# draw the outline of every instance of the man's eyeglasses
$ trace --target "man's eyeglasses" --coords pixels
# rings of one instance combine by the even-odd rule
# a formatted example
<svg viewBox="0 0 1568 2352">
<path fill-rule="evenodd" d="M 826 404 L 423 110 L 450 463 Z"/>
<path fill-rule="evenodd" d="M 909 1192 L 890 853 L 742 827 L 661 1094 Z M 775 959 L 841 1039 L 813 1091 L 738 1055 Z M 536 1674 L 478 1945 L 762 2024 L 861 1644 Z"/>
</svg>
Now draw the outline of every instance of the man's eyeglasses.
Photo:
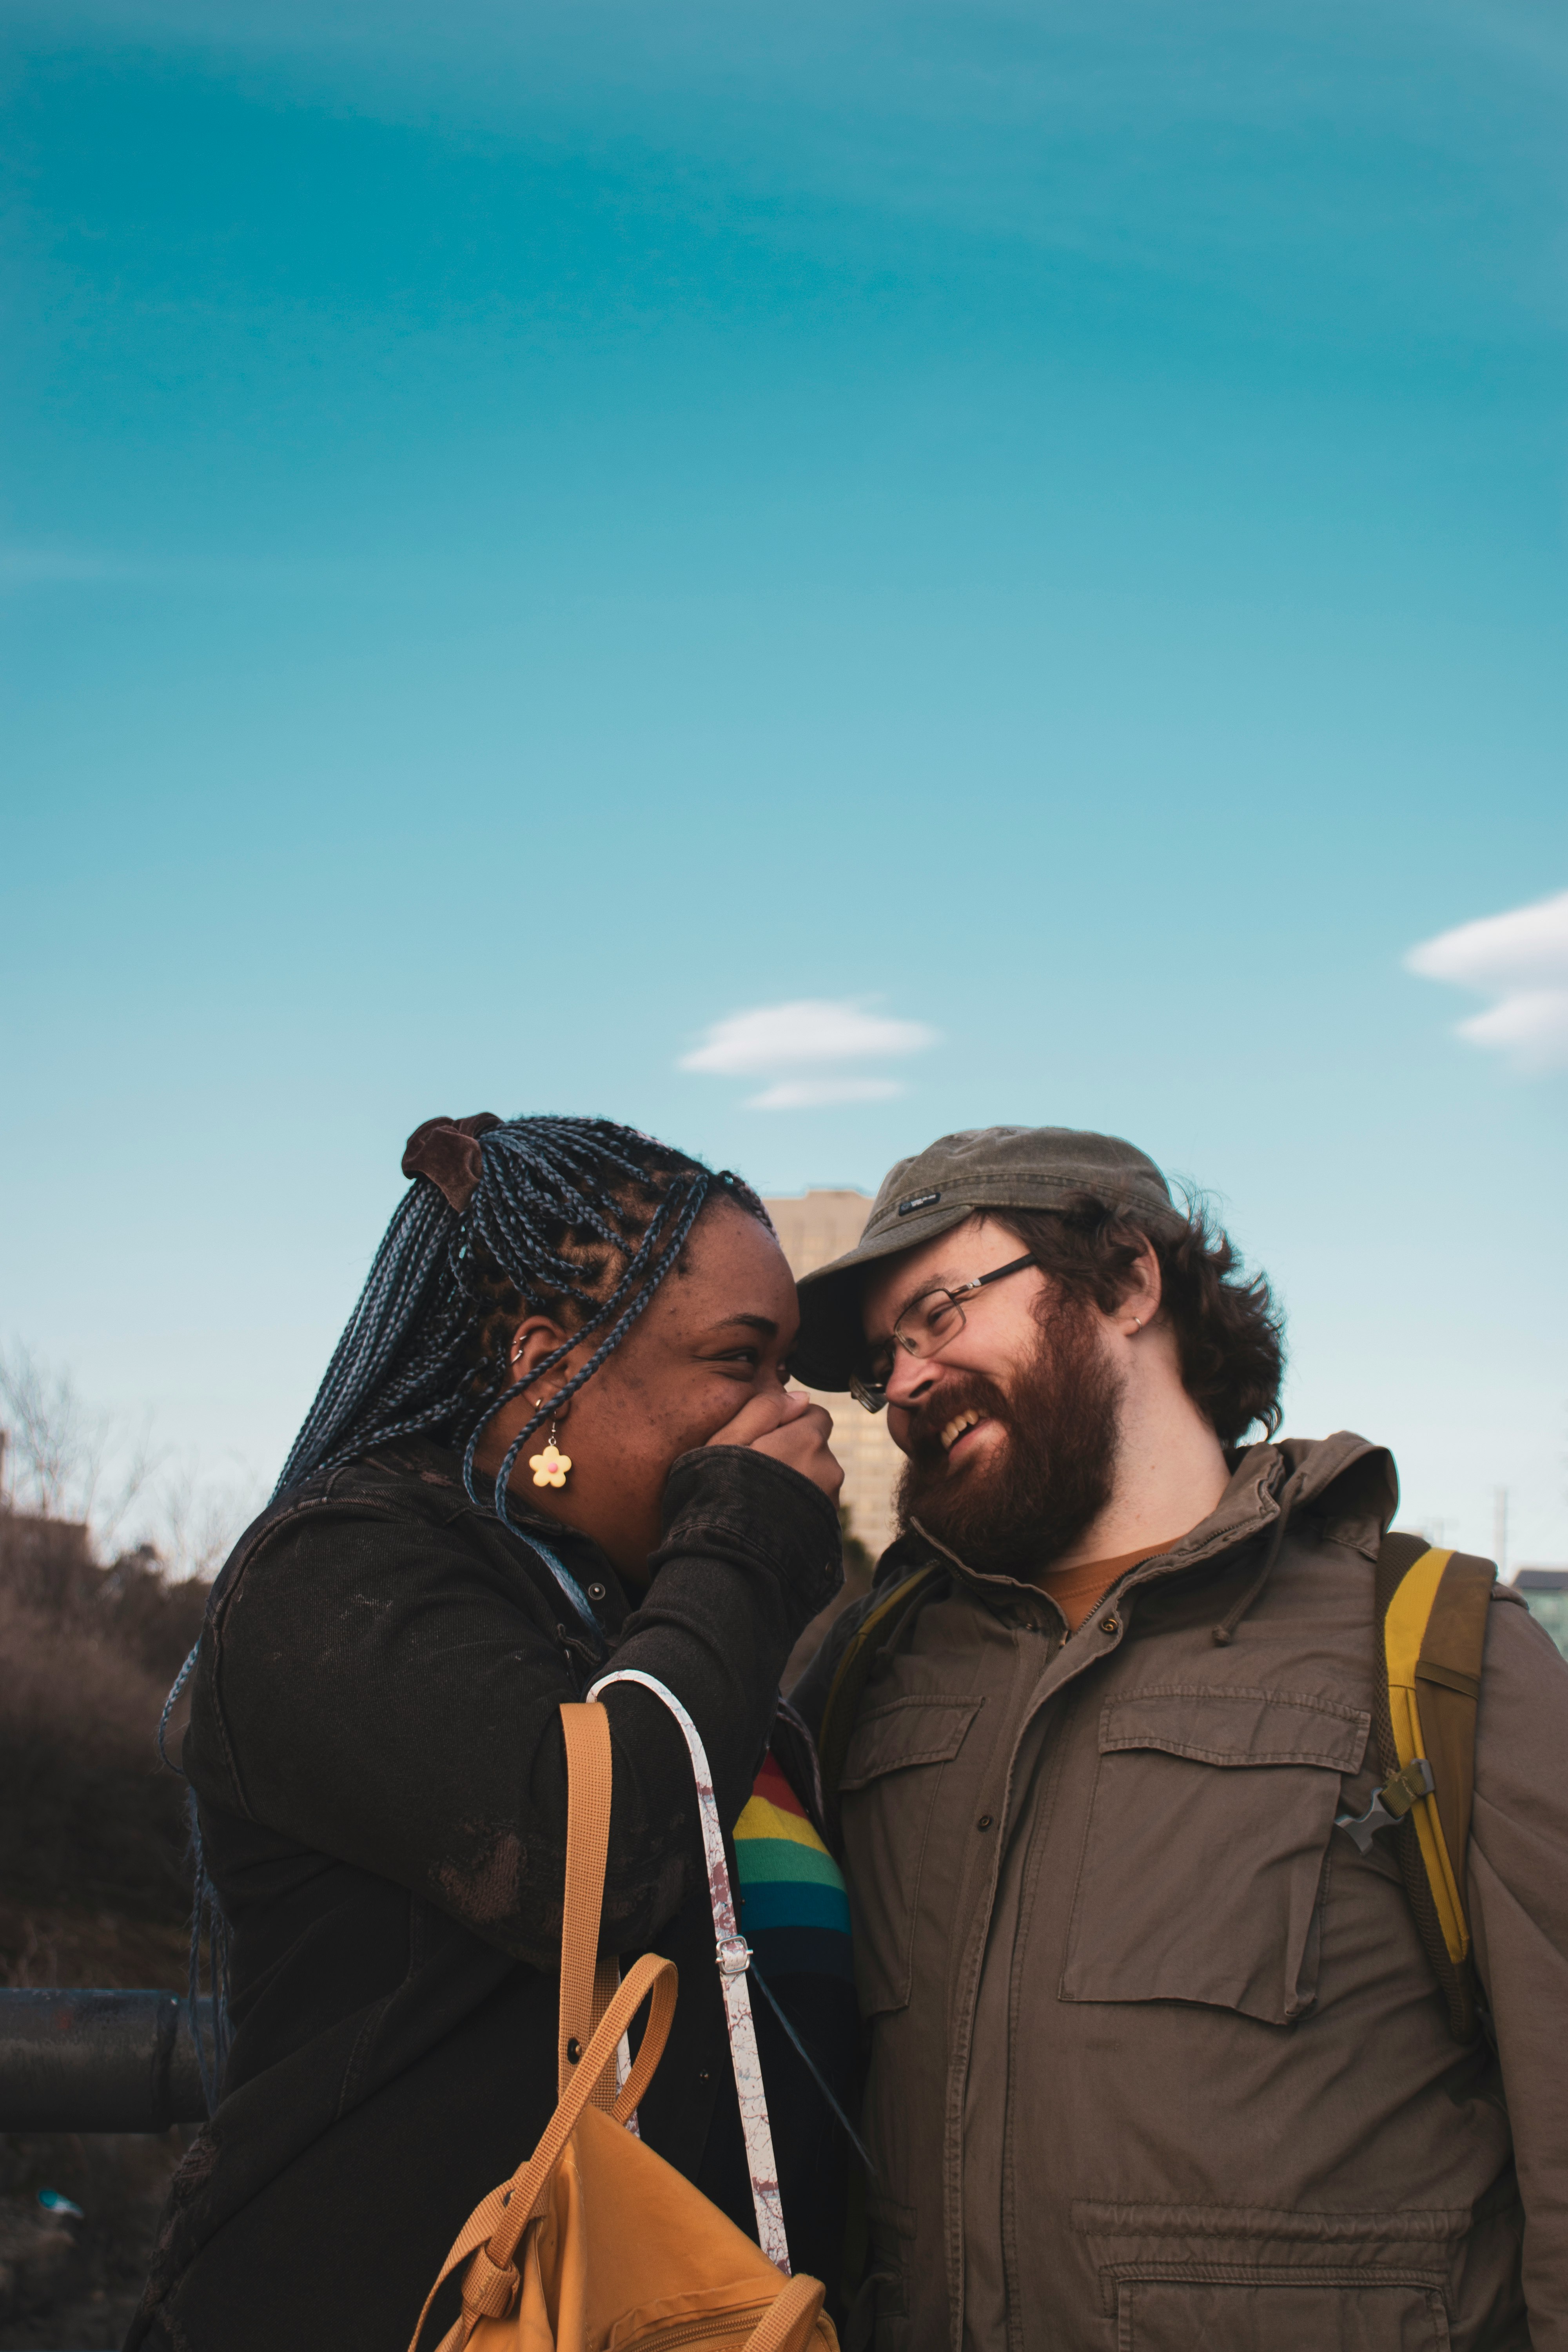
<svg viewBox="0 0 1568 2352">
<path fill-rule="evenodd" d="M 899 1350 L 921 1360 L 933 1357 L 955 1339 L 965 1325 L 965 1313 L 961 1299 L 1037 1262 L 1030 1253 L 981 1276 L 951 1288 L 938 1288 L 924 1293 L 905 1308 L 895 1324 L 889 1339 L 878 1349 L 863 1372 L 851 1376 L 848 1390 L 857 1402 L 869 1412 L 880 1412 L 888 1403 L 887 1385 L 892 1376 Z"/>
</svg>

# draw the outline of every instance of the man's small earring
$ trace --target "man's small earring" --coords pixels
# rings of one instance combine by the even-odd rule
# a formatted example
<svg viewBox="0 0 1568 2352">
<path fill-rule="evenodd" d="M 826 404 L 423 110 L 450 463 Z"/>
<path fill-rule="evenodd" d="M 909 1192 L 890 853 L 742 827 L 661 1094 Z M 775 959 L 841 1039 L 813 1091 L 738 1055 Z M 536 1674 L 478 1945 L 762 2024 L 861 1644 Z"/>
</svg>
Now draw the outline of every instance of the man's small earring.
<svg viewBox="0 0 1568 2352">
<path fill-rule="evenodd" d="M 1134 1316 L 1132 1319 L 1135 1327 L 1138 1330 L 1142 1330 L 1143 1324 L 1142 1318 Z"/>
<path fill-rule="evenodd" d="M 529 1465 L 533 1474 L 533 1484 L 538 1487 L 563 1488 L 574 1465 L 572 1458 L 561 1453 L 556 1443 L 556 1423 L 552 1415 L 549 1441 L 541 1453 L 530 1457 Z"/>
</svg>

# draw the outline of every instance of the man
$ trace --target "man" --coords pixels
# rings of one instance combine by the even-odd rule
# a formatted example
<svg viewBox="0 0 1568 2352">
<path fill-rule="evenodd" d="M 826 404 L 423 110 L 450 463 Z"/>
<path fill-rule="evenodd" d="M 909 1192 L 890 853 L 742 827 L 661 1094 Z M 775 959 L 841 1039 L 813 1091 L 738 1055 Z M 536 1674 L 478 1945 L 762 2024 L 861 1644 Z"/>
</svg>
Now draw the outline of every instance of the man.
<svg viewBox="0 0 1568 2352">
<path fill-rule="evenodd" d="M 1467 1882 L 1480 2028 L 1444 2000 L 1392 1834 L 1346 1833 L 1385 1781 L 1372 1732 L 1379 1643 L 1373 1570 L 1397 1495 L 1390 1455 L 1357 1436 L 1277 1441 L 1280 1328 L 1268 1292 L 1199 1213 L 1177 1210 L 1154 1163 L 1121 1140 L 1059 1129 L 1002 1128 L 950 1135 L 889 1173 L 856 1249 L 804 1283 L 798 1376 L 885 1409 L 906 1462 L 900 1524 L 869 1598 L 844 1614 L 794 1695 L 824 1734 L 825 1772 L 837 1788 L 869 2046 L 870 2284 L 879 2352 L 1568 2352 L 1568 1670 L 1506 1588 L 1474 1612 L 1485 1639 Z"/>
</svg>

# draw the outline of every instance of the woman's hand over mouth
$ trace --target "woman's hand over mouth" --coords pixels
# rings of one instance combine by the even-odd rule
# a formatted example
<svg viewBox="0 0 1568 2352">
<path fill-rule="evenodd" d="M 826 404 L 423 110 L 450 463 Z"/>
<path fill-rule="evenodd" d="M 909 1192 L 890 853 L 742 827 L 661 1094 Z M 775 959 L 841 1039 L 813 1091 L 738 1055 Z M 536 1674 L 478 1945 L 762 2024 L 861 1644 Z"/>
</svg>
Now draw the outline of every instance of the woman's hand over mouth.
<svg viewBox="0 0 1568 2352">
<path fill-rule="evenodd" d="M 746 1446 L 782 1461 L 811 1480 L 835 1503 L 845 1475 L 828 1444 L 833 1423 L 827 1410 L 813 1402 L 804 1391 L 779 1390 L 773 1393 L 754 1398 L 707 1442 L 711 1444 Z"/>
</svg>

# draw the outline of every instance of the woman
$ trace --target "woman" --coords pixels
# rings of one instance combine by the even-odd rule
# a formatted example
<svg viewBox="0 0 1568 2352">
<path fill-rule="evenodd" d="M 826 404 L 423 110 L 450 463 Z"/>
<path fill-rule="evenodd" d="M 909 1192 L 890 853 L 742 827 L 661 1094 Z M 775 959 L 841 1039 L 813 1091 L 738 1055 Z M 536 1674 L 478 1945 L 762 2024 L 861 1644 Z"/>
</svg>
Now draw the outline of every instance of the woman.
<svg viewBox="0 0 1568 2352">
<path fill-rule="evenodd" d="M 198 1654 L 184 1749 L 228 1999 L 220 2103 L 178 2175 L 132 2346 L 156 2352 L 339 2352 L 349 2344 L 401 2352 L 450 2241 L 474 2204 L 531 2149 L 555 2104 L 557 1972 L 565 1838 L 564 1754 L 558 1711 L 607 1660 L 655 1675 L 686 1705 L 706 1743 L 725 1821 L 748 1813 L 791 1644 L 838 1583 L 839 1539 L 828 1416 L 784 1384 L 796 1318 L 794 1286 L 759 1200 L 740 1181 L 605 1120 L 479 1118 L 420 1127 L 402 1162 L 413 1178 L 268 1510 L 241 1540 L 216 1583 Z M 681 1993 L 668 2050 L 639 2115 L 644 2137 L 745 2226 L 751 2221 L 689 1764 L 682 1735 L 656 1696 L 622 1684 L 605 1693 L 616 1765 L 603 1948 L 620 1955 L 653 1948 L 678 1960 Z M 816 2087 L 796 2074 L 810 2118 L 796 2137 L 820 2152 L 827 2114 Z M 826 2216 L 808 2213 L 802 2183 L 795 2200 L 821 2242 L 795 2249 L 804 2269 L 828 2254 Z M 787 2046 L 758 2002 L 764 2069 Z M 780 2115 L 781 2173 L 789 2221 L 791 2116 Z"/>
</svg>

